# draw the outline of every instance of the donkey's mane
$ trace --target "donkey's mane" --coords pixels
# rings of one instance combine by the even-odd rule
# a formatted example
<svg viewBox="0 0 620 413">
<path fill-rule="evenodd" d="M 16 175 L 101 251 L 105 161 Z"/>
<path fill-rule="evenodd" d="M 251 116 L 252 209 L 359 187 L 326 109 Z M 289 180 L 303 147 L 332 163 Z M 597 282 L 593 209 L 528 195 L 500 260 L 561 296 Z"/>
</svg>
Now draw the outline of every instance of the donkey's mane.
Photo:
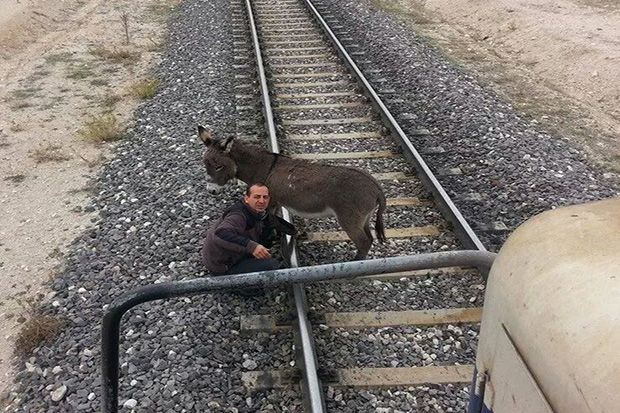
<svg viewBox="0 0 620 413">
<path fill-rule="evenodd" d="M 233 144 L 233 149 L 236 149 L 239 153 L 243 154 L 250 153 L 255 153 L 258 151 L 263 153 L 275 155 L 281 158 L 290 158 L 289 156 L 278 153 L 271 152 L 271 151 L 259 144 L 255 143 L 246 142 L 242 142 L 234 139 Z M 232 150 L 231 153 L 232 156 Z"/>
</svg>

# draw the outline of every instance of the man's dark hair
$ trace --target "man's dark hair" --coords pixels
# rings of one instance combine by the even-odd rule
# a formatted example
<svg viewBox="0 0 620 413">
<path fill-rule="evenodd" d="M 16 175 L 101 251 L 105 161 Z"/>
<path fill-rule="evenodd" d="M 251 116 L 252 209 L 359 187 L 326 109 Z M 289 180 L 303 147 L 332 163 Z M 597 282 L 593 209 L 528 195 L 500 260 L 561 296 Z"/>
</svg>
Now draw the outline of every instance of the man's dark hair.
<svg viewBox="0 0 620 413">
<path fill-rule="evenodd" d="M 262 187 L 266 187 L 269 189 L 265 183 L 261 182 L 254 182 L 256 183 L 249 184 L 246 189 L 246 196 L 250 196 L 251 190 L 252 187 L 255 186 Z"/>
</svg>

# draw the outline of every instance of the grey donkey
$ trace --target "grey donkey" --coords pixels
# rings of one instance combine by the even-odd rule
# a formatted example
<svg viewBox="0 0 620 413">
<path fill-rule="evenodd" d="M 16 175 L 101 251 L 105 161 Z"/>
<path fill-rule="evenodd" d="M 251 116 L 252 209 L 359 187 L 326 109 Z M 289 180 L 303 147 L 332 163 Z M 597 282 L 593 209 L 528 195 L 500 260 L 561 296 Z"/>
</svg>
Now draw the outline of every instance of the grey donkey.
<svg viewBox="0 0 620 413">
<path fill-rule="evenodd" d="M 258 146 L 240 142 L 231 137 L 217 139 L 210 131 L 199 125 L 197 133 L 207 148 L 203 158 L 210 181 L 221 186 L 235 177 L 248 184 L 263 182 L 269 187 L 273 206 L 280 205 L 284 206 L 294 214 L 304 217 L 336 216 L 339 223 L 358 249 L 354 260 L 365 259 L 371 246 L 373 239 L 369 224 L 374 209 L 378 206 L 375 229 L 378 240 L 383 243 L 385 239 L 383 216 L 386 206 L 386 199 L 380 184 L 369 174 L 356 168 L 340 166 L 332 166 L 272 153 Z"/>
</svg>

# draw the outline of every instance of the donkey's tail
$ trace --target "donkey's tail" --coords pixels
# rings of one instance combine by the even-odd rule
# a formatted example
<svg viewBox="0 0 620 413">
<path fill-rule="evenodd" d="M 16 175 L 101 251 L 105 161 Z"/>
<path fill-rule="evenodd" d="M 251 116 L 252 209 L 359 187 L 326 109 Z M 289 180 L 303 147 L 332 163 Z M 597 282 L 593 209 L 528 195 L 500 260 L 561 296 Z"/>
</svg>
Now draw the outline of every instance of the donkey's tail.
<svg viewBox="0 0 620 413">
<path fill-rule="evenodd" d="M 380 192 L 377 202 L 379 205 L 377 212 L 376 222 L 375 226 L 375 230 L 377 239 L 380 243 L 384 243 L 386 240 L 385 229 L 384 227 L 383 214 L 386 208 L 386 199 L 384 193 Z"/>
</svg>

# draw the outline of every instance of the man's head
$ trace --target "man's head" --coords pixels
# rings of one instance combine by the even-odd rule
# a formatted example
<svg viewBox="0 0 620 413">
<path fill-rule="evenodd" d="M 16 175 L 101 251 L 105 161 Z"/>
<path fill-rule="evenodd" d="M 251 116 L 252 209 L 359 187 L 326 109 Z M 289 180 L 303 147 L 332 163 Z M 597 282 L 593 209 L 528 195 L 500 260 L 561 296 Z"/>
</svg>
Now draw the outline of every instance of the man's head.
<svg viewBox="0 0 620 413">
<path fill-rule="evenodd" d="M 258 213 L 262 213 L 266 211 L 269 205 L 270 197 L 269 190 L 265 184 L 259 182 L 248 186 L 244 200 L 245 204 L 249 206 L 252 210 Z"/>
</svg>

